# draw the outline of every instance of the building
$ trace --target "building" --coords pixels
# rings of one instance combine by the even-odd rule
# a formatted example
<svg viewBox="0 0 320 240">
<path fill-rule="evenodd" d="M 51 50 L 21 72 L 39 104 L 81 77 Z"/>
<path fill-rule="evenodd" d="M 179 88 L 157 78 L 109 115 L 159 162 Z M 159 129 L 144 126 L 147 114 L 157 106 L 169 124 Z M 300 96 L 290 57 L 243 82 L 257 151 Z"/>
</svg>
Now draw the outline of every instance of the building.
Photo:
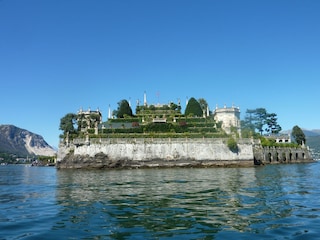
<svg viewBox="0 0 320 240">
<path fill-rule="evenodd" d="M 96 111 L 94 111 L 90 110 L 90 107 L 87 111 L 83 111 L 82 108 L 78 111 L 77 116 L 77 120 L 79 129 L 83 132 L 87 132 L 89 129 L 93 129 L 95 130 L 95 134 L 98 134 L 98 127 L 102 122 L 102 114 L 98 108 Z"/>
<path fill-rule="evenodd" d="M 277 144 L 278 143 L 291 143 L 291 138 L 290 134 L 286 135 L 282 135 L 276 136 L 275 140 Z"/>
<path fill-rule="evenodd" d="M 237 132 L 240 132 L 241 125 L 240 124 L 240 111 L 239 107 L 231 106 L 233 107 L 226 107 L 226 105 L 222 108 L 218 108 L 218 105 L 213 113 L 214 119 L 217 122 L 221 122 L 222 124 L 221 126 L 223 130 L 227 132 L 229 135 L 232 131 L 232 128 L 235 128 Z"/>
</svg>

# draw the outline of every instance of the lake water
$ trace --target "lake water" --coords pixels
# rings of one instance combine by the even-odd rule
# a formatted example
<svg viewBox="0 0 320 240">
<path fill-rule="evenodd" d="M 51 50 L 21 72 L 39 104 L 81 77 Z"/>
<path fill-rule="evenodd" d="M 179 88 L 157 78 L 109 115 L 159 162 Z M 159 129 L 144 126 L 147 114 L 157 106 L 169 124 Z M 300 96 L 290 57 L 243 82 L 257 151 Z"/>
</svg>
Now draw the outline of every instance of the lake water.
<svg viewBox="0 0 320 240">
<path fill-rule="evenodd" d="M 249 168 L 155 169 L 120 170 L 57 170 L 52 167 L 29 167 L 22 165 L 0 166 L 0 239 L 320 239 L 320 162 L 308 164 L 276 165 Z"/>
</svg>

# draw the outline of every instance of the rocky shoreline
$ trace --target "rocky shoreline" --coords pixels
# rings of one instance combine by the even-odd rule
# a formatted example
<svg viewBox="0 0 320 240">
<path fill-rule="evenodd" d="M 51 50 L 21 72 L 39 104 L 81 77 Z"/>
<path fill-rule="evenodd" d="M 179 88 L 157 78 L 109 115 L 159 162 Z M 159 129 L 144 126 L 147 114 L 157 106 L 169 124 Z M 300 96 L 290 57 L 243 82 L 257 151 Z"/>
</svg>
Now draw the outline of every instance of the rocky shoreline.
<svg viewBox="0 0 320 240">
<path fill-rule="evenodd" d="M 102 153 L 98 153 L 93 157 L 86 155 L 76 155 L 70 154 L 64 158 L 64 160 L 57 163 L 56 167 L 59 169 L 124 169 L 147 168 L 170 168 L 174 167 L 189 168 L 218 167 L 245 167 L 254 165 L 252 160 L 220 160 L 216 161 L 212 160 L 201 160 L 201 161 L 192 159 L 176 160 L 168 160 L 158 159 L 139 161 L 134 161 L 127 159 L 109 159 L 108 156 Z"/>
</svg>

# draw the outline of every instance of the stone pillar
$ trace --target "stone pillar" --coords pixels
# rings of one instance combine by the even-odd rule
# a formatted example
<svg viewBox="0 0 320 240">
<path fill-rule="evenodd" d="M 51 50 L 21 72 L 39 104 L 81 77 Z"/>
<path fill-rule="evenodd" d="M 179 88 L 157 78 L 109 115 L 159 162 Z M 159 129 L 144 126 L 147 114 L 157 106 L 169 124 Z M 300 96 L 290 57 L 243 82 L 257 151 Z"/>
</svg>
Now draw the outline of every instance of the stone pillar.
<svg viewBox="0 0 320 240">
<path fill-rule="evenodd" d="M 95 135 L 98 135 L 98 122 L 96 120 L 95 125 Z"/>
<path fill-rule="evenodd" d="M 88 145 L 90 145 L 89 135 L 87 133 L 86 135 L 85 144 Z"/>
</svg>

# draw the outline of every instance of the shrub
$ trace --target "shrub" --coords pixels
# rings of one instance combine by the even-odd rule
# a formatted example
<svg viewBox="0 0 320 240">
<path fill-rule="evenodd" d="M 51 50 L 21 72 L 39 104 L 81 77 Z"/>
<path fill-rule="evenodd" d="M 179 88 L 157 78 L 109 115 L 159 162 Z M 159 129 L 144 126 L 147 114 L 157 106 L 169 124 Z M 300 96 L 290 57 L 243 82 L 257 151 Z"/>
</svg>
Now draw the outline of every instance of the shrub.
<svg viewBox="0 0 320 240">
<path fill-rule="evenodd" d="M 236 140 L 232 137 L 230 137 L 227 142 L 227 145 L 230 150 L 231 151 L 236 153 L 239 150 L 238 147 Z"/>
</svg>

